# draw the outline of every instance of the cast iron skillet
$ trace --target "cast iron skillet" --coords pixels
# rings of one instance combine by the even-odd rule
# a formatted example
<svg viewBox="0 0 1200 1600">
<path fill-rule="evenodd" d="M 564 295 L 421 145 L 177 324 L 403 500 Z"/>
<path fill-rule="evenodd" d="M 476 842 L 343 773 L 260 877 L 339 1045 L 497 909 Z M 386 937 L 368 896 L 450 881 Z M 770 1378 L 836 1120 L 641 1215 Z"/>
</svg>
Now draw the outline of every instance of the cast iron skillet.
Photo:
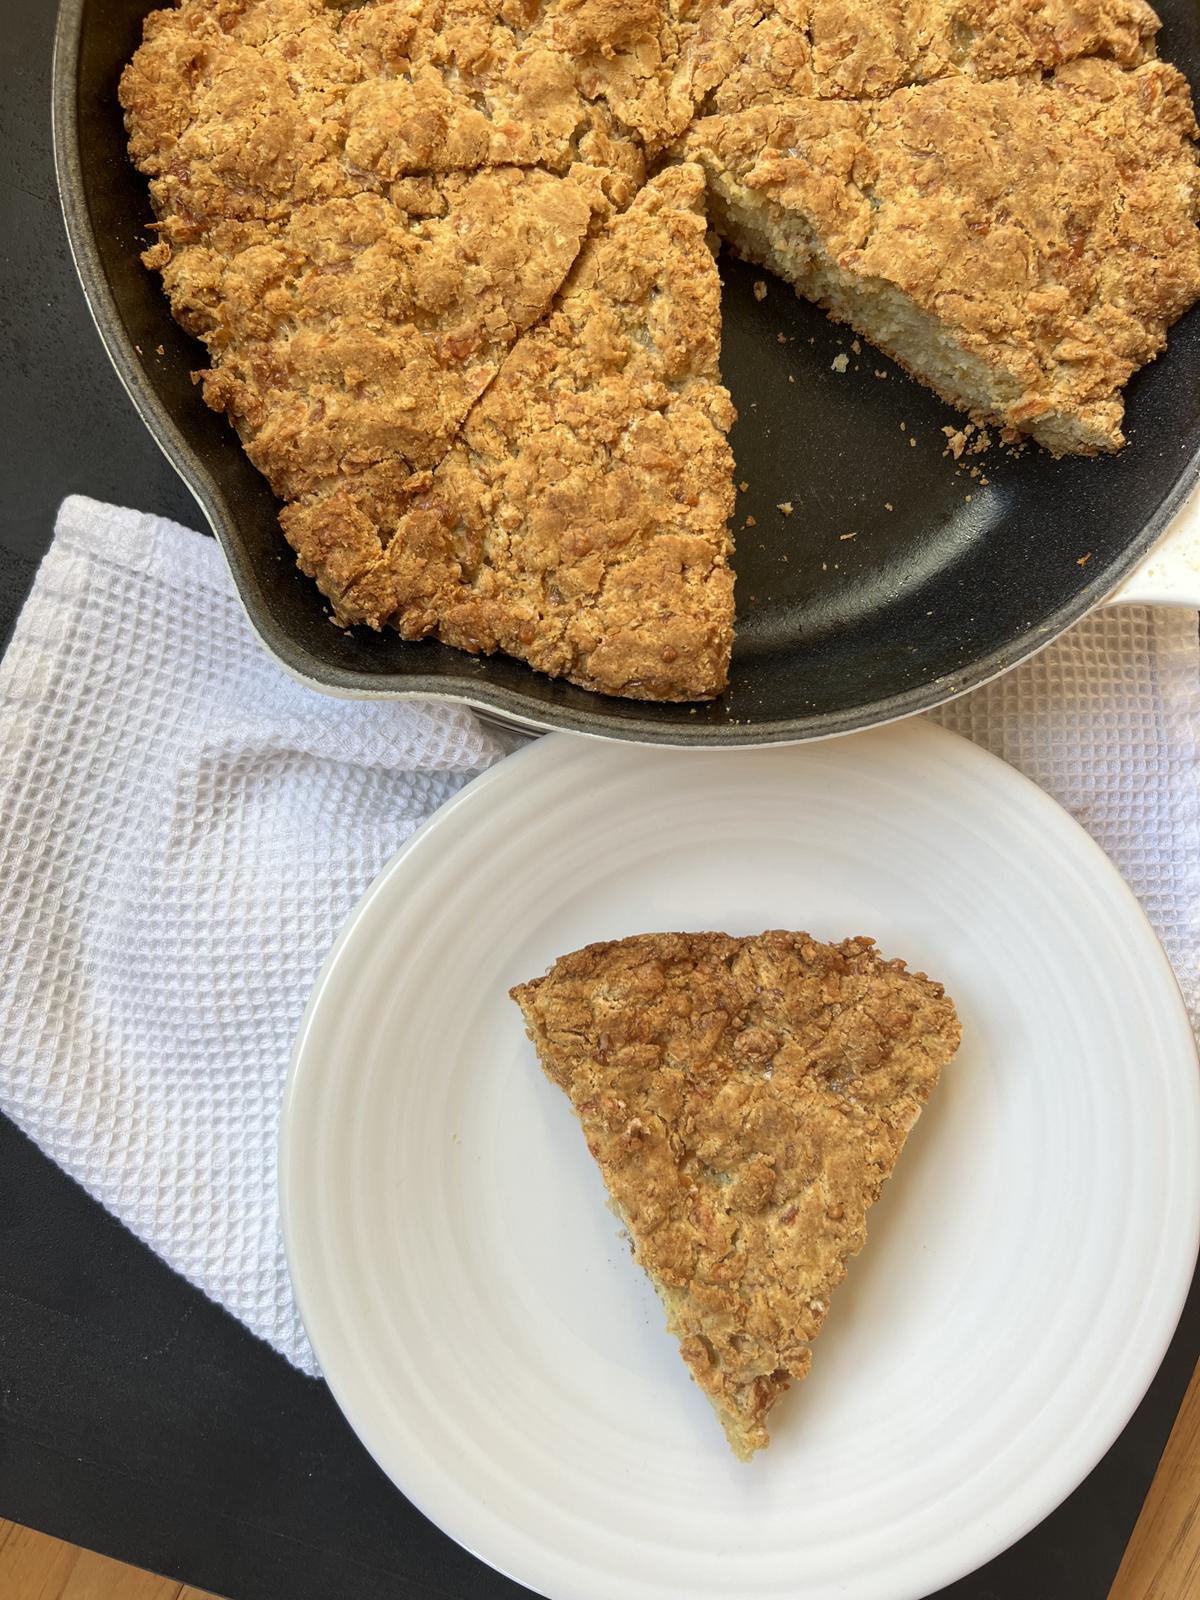
<svg viewBox="0 0 1200 1600">
<path fill-rule="evenodd" d="M 144 181 L 128 163 L 116 88 L 120 69 L 136 48 L 150 0 L 61 0 L 54 75 L 55 150 L 68 233 L 85 292 L 112 360 L 146 424 L 194 493 L 223 547 L 248 614 L 267 645 L 290 671 L 333 693 L 390 697 L 434 695 L 468 701 L 512 723 L 660 743 L 719 746 L 790 741 L 844 732 L 928 708 L 1009 668 L 1077 620 L 1135 569 L 1194 483 L 1200 458 L 1200 312 L 1175 327 L 1165 356 L 1135 377 L 1128 390 L 1128 448 L 1116 458 L 1056 461 L 1034 447 L 1015 460 L 999 450 L 958 466 L 944 452 L 943 427 L 961 420 L 936 399 L 774 279 L 760 302 L 752 291 L 762 273 L 723 255 L 723 372 L 740 414 L 732 439 L 741 483 L 736 519 L 738 627 L 730 690 L 712 705 L 651 706 L 598 696 L 543 677 L 506 656 L 475 659 L 445 647 L 332 627 L 317 589 L 298 573 L 276 522 L 277 503 L 223 419 L 207 410 L 189 376 L 205 355 L 172 321 L 158 282 L 137 260 L 151 213 Z M 1161 0 L 1160 52 L 1200 83 L 1200 13 L 1191 0 Z"/>
</svg>

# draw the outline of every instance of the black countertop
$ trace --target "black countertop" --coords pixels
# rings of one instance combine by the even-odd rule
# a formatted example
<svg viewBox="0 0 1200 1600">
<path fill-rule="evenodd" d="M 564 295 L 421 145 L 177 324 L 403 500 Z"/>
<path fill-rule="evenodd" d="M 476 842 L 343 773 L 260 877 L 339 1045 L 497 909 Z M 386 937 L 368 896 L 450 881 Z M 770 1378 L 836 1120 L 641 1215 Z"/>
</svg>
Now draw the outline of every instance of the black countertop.
<svg viewBox="0 0 1200 1600">
<path fill-rule="evenodd" d="M 426 1595 L 491 1600 L 526 1592 L 482 1566 L 432 1527 L 389 1485 L 358 1445 L 322 1383 L 300 1375 L 161 1263 L 0 1117 L 0 1515 L 239 1600 L 325 1600 Z M 0 104 L 0 313 L 4 483 L 0 506 L 0 643 L 5 643 L 51 535 L 55 506 L 74 490 L 198 524 L 196 506 L 143 429 L 109 367 L 75 281 L 58 215 L 50 154 L 49 79 L 53 0 L 6 0 Z M 1062 1508 L 1008 1553 L 945 1592 L 948 1600 L 1104 1600 L 1200 1348 L 1200 1286 L 1194 1286 L 1179 1332 L 1147 1398 L 1110 1454 Z"/>
</svg>

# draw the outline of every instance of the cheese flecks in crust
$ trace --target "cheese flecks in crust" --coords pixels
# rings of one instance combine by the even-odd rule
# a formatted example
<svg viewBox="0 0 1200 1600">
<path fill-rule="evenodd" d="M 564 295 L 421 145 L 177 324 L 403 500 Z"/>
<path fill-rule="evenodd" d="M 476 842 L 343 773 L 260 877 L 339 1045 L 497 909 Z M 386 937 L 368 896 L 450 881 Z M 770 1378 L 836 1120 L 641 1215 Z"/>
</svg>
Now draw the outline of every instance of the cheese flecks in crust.
<svg viewBox="0 0 1200 1600">
<path fill-rule="evenodd" d="M 1162 350 L 1169 325 L 1200 296 L 1200 185 L 1192 142 L 1196 129 L 1188 87 L 1176 69 L 1155 60 L 1129 70 L 1091 57 L 1063 67 L 1051 76 L 984 81 L 957 74 L 871 102 L 797 99 L 700 120 L 686 139 L 687 154 L 705 165 L 719 227 L 742 254 L 771 268 L 883 349 L 947 399 L 979 419 L 1025 431 L 1056 453 L 1091 453 L 1123 444 L 1121 390 L 1131 373 Z"/>
<path fill-rule="evenodd" d="M 718 375 L 719 281 L 706 237 L 703 175 L 696 166 L 668 168 L 589 242 L 549 316 L 518 340 L 449 454 L 427 481 L 410 481 L 384 468 L 341 480 L 283 511 L 284 526 L 302 561 L 347 621 L 390 624 L 412 639 L 431 635 L 472 652 L 503 649 L 542 670 L 607 693 L 668 700 L 705 698 L 723 689 L 732 639 L 733 585 L 727 528 L 733 500 L 732 457 L 725 437 L 734 413 Z"/>
<path fill-rule="evenodd" d="M 741 940 L 717 933 L 645 935 L 588 947 L 558 960 L 547 976 L 513 989 L 544 1070 L 569 1096 L 638 1259 L 659 1292 L 691 1373 L 711 1402 L 734 1450 L 742 1459 L 768 1444 L 767 1413 L 791 1382 L 805 1377 L 831 1295 L 866 1238 L 866 1213 L 894 1168 L 909 1131 L 960 1041 L 959 1021 L 941 986 L 877 955 L 869 938 L 824 945 L 801 933 L 772 932 Z"/>
</svg>

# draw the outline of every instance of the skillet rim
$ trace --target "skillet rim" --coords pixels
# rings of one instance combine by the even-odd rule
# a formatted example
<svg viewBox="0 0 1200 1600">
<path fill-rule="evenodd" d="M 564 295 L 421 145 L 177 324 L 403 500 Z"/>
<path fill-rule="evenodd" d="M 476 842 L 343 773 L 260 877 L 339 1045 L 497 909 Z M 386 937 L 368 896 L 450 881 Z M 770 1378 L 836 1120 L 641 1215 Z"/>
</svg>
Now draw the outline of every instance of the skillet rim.
<svg viewBox="0 0 1200 1600">
<path fill-rule="evenodd" d="M 193 496 L 222 549 L 243 611 L 263 644 L 291 676 L 317 690 L 340 698 L 390 700 L 429 699 L 465 705 L 504 725 L 531 732 L 564 731 L 643 744 L 689 748 L 751 748 L 839 736 L 928 711 L 994 679 L 1039 652 L 1117 591 L 1144 561 L 1200 477 L 1200 444 L 1186 459 L 1155 510 L 1124 550 L 1050 613 L 958 671 L 848 709 L 717 725 L 690 721 L 686 704 L 673 722 L 638 716 L 638 702 L 603 698 L 605 712 L 550 706 L 518 690 L 486 682 L 487 658 L 482 659 L 478 676 L 430 674 L 418 671 L 366 672 L 322 664 L 280 624 L 262 601 L 255 569 L 236 531 L 236 519 L 225 494 L 154 391 L 125 329 L 100 254 L 84 194 L 79 136 L 78 73 L 87 0 L 59 0 L 52 65 L 52 139 L 56 179 L 69 249 L 92 320 L 120 381 L 143 424 Z"/>
</svg>

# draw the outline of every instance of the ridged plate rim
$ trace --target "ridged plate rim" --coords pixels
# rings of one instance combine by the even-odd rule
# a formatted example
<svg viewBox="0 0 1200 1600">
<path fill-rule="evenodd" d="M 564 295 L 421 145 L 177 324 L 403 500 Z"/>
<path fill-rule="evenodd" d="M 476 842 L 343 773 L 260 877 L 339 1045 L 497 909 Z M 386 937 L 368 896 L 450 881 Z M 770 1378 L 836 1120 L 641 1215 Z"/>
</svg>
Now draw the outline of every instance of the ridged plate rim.
<svg viewBox="0 0 1200 1600">
<path fill-rule="evenodd" d="M 457 1338 L 456 1319 L 473 1309 L 467 1262 L 486 1278 L 472 1222 L 449 1224 L 437 1205 L 440 1167 L 406 1190 L 402 1208 L 389 1187 L 402 1180 L 385 1143 L 400 1101 L 387 1098 L 389 1083 L 435 1114 L 442 1063 L 403 1052 L 439 1024 L 470 1028 L 486 1012 L 500 1061 L 521 1032 L 499 985 L 483 995 L 475 982 L 470 935 L 496 943 L 532 920 L 553 940 L 555 881 L 568 885 L 598 831 L 634 837 L 657 813 L 664 853 L 679 798 L 679 838 L 691 841 L 687 815 L 703 814 L 706 793 L 741 797 L 747 827 L 731 816 L 726 906 L 712 903 L 707 925 L 728 926 L 739 852 L 757 849 L 754 820 L 786 800 L 800 809 L 830 786 L 858 780 L 846 811 L 898 829 L 897 849 L 939 829 L 947 849 L 947 885 L 977 876 L 972 892 L 985 926 L 988 910 L 986 863 L 997 839 L 1024 837 L 1024 859 L 1011 859 L 1011 877 L 1036 895 L 1039 880 L 1077 896 L 1095 971 L 1040 947 L 1030 927 L 1031 959 L 1048 965 L 1083 1039 L 1090 1007 L 1114 1006 L 1103 1027 L 1144 1038 L 1149 1066 L 1144 1080 L 1105 1057 L 1102 1032 L 1086 1040 L 1099 1084 L 1085 1089 L 1076 1128 L 1054 1130 L 1066 1155 L 1113 1146 L 1143 1183 L 1122 1202 L 1125 1236 L 1089 1240 L 1090 1281 L 1071 1255 L 1072 1241 L 1058 1241 L 1064 1303 L 1046 1308 L 1046 1339 L 1077 1341 L 1081 1371 L 1103 1343 L 1106 1382 L 1075 1395 L 1075 1369 L 1056 1374 L 1052 1402 L 1065 1409 L 1052 1440 L 1014 1402 L 1011 1445 L 953 1473 L 971 1481 L 974 1511 L 966 1520 L 950 1507 L 965 1488 L 950 1471 L 955 1445 L 947 1435 L 910 1548 L 880 1512 L 854 1545 L 810 1542 L 770 1567 L 762 1551 L 748 1552 L 735 1580 L 738 1595 L 915 1600 L 988 1561 L 1047 1515 L 1086 1475 L 1116 1439 L 1156 1372 L 1176 1325 L 1193 1272 L 1200 1231 L 1200 1083 L 1194 1041 L 1175 979 L 1145 916 L 1112 865 L 1082 828 L 1032 783 L 975 745 L 920 721 L 828 743 L 755 752 L 614 751 L 570 736 L 546 737 L 479 778 L 425 824 L 389 863 L 352 915 L 326 962 L 298 1033 L 282 1110 L 280 1169 L 282 1225 L 298 1307 L 331 1390 L 358 1436 L 382 1468 L 427 1517 L 483 1560 L 552 1600 L 694 1600 L 731 1589 L 719 1553 L 686 1548 L 696 1529 L 664 1512 L 658 1538 L 617 1534 L 598 1542 L 595 1508 L 604 1505 L 623 1529 L 633 1527 L 639 1508 L 620 1488 L 659 1445 L 642 1417 L 632 1420 L 626 1462 L 585 1406 L 571 1412 L 547 1357 L 544 1396 L 563 1448 L 556 1482 L 532 1433 L 502 1414 L 506 1383 L 513 1393 L 538 1396 L 537 1375 L 503 1320 L 529 1292 L 552 1304 L 553 1290 L 514 1281 L 488 1284 L 496 1328 L 476 1329 L 478 1362 L 494 1391 L 464 1371 L 462 1381 L 426 1384 Z M 402 1277 L 420 1261 L 422 1238 L 447 1275 L 445 1304 L 403 1298 Z M 989 1399 L 953 1387 L 947 1361 L 946 1404 L 968 1443 Z M 355 1026 L 377 1026 L 390 1005 L 386 1071 L 364 1060 L 355 1043 Z M 798 1446 L 790 1435 L 750 1467 L 767 1498 Z M 895 1497 L 910 1492 L 928 1463 L 906 1463 L 884 1420 L 878 1450 L 896 1465 Z M 1119 1184 L 1122 1169 L 1091 1168 L 1086 1234 L 1104 1225 L 1103 1179 Z M 855 826 L 835 814 L 818 843 L 831 860 Z M 446 1066 L 447 1095 L 463 1071 L 486 1094 L 489 1062 Z M 1099 1282 L 1094 1263 L 1133 1251 L 1123 1282 Z M 673 1438 L 662 1446 L 661 1470 L 693 1470 Z M 974 805 L 960 861 L 953 820 L 969 797 Z M 590 1427 L 598 1443 L 594 1462 L 569 1442 Z M 814 1377 L 838 1333 L 834 1315 L 817 1348 Z M 1044 1148 L 1041 1175 L 1047 1206 L 1071 1203 L 1055 1195 Z M 524 899 L 523 875 L 545 877 L 535 905 Z M 699 1497 L 716 1467 L 704 1457 L 696 1467 Z M 1139 1119 L 1150 1119 L 1138 1145 L 1121 1146 Z M 880 1508 L 878 1484 L 863 1487 L 863 1504 Z M 580 1146 L 567 1157 L 555 1144 L 553 1159 L 589 1163 Z M 846 1507 L 828 1491 L 831 1529 Z M 635 903 L 625 932 L 646 927 Z M 438 1141 L 436 1114 L 419 1140 Z M 661 1344 L 669 1336 L 655 1327 L 644 1336 Z"/>
</svg>

